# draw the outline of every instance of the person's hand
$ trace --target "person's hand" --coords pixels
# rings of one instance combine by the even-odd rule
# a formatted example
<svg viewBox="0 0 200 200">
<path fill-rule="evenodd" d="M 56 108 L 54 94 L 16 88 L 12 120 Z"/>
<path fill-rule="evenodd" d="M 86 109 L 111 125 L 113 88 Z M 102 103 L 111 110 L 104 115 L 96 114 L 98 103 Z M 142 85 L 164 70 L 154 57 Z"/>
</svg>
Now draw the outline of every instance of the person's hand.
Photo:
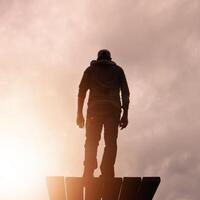
<svg viewBox="0 0 200 200">
<path fill-rule="evenodd" d="M 78 128 L 83 128 L 84 127 L 84 123 L 85 121 L 83 115 L 84 114 L 79 114 L 77 115 L 76 124 L 80 127 Z"/>
<path fill-rule="evenodd" d="M 121 130 L 127 127 L 128 123 L 128 116 L 127 115 L 123 115 L 120 120 L 119 125 L 119 126 Z"/>
</svg>

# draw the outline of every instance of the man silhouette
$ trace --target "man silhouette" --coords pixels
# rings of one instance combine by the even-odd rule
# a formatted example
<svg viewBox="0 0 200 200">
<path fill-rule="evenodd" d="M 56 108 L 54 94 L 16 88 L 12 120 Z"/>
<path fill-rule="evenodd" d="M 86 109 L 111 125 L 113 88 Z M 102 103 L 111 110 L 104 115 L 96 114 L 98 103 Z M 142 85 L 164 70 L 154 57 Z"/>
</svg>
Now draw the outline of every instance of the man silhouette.
<svg viewBox="0 0 200 200">
<path fill-rule="evenodd" d="M 83 177 L 93 177 L 94 170 L 97 168 L 97 150 L 101 136 L 101 131 L 104 126 L 104 134 L 105 146 L 102 161 L 100 167 L 102 177 L 115 177 L 114 166 L 116 158 L 117 148 L 118 127 L 125 128 L 128 124 L 129 91 L 128 85 L 126 79 L 123 69 L 113 62 L 109 51 L 105 49 L 98 51 L 97 60 L 91 61 L 90 66 L 85 70 L 81 81 L 79 87 L 78 100 L 77 125 L 81 128 L 83 128 L 85 122 L 82 111 L 87 90 L 90 90 L 89 96 L 87 113 L 86 122 L 86 132 L 85 151 L 84 170 Z M 122 118 L 121 115 L 121 110 L 123 110 Z"/>
</svg>

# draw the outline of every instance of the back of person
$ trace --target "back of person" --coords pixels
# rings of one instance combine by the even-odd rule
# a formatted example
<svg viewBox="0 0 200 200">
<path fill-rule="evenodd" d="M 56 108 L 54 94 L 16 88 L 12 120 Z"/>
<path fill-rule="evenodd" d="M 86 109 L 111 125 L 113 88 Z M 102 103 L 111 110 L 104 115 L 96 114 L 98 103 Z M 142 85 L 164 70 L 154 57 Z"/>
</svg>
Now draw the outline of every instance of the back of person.
<svg viewBox="0 0 200 200">
<path fill-rule="evenodd" d="M 90 91 L 88 105 L 88 112 L 92 112 L 93 111 L 97 114 L 101 114 L 109 111 L 110 110 L 114 110 L 119 111 L 121 110 L 120 95 L 120 81 L 121 71 L 120 67 L 115 64 L 114 62 L 106 60 L 104 60 L 94 61 L 96 60 L 92 61 L 87 73 L 88 73 L 89 87 Z"/>
<path fill-rule="evenodd" d="M 104 134 L 105 146 L 101 164 L 100 167 L 102 177 L 114 177 L 115 175 L 114 167 L 116 156 L 117 151 L 117 147 L 118 127 L 122 129 L 128 125 L 129 90 L 123 69 L 117 65 L 112 61 L 111 55 L 109 51 L 104 49 L 99 51 L 98 54 L 97 60 L 93 60 L 88 68 L 85 70 L 79 86 L 77 120 L 77 124 L 80 128 L 84 128 L 85 120 L 83 114 L 83 110 L 84 100 L 88 89 L 89 90 L 88 111 L 87 109 L 86 128 L 85 153 L 84 168 L 83 177 L 93 177 L 94 170 L 98 167 L 97 160 L 97 150 L 101 136 L 102 128 L 104 128 Z M 121 117 L 121 110 L 123 110 L 123 113 Z"/>
</svg>

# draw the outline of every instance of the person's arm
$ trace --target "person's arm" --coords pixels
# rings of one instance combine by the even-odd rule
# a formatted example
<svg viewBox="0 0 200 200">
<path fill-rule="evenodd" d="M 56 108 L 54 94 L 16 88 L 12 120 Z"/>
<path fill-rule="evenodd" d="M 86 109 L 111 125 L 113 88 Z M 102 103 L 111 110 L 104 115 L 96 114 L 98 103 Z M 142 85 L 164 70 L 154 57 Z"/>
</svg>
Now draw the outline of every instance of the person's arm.
<svg viewBox="0 0 200 200">
<path fill-rule="evenodd" d="M 121 86 L 120 88 L 121 90 L 122 106 L 123 112 L 120 122 L 119 126 L 120 124 L 121 129 L 126 128 L 126 127 L 128 124 L 128 115 L 129 103 L 130 99 L 129 101 L 130 94 L 129 89 L 125 75 L 123 69 L 121 72 L 120 82 Z"/>
<path fill-rule="evenodd" d="M 89 88 L 88 77 L 88 73 L 87 68 L 84 72 L 83 76 L 79 85 L 78 100 L 77 117 L 76 122 L 79 127 L 82 128 L 84 127 L 84 122 L 83 111 L 83 107 L 86 94 L 86 93 Z"/>
</svg>

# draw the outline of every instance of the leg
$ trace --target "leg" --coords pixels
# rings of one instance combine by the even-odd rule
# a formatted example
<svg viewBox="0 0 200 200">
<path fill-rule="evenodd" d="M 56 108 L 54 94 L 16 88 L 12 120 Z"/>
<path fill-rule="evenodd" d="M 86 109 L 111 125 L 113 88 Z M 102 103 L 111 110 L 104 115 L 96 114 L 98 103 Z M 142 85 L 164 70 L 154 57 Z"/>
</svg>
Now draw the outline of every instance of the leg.
<svg viewBox="0 0 200 200">
<path fill-rule="evenodd" d="M 84 167 L 85 165 L 84 172 L 84 176 L 93 176 L 93 173 L 94 171 L 97 167 L 97 157 L 96 159 L 97 154 L 97 150 L 101 136 L 102 125 L 102 121 L 100 118 L 96 117 L 88 117 L 86 123 L 86 132 L 85 151 L 85 156 Z"/>
<path fill-rule="evenodd" d="M 105 145 L 104 152 L 101 165 L 101 172 L 103 176 L 110 177 L 114 177 L 115 175 L 114 170 L 114 166 L 116 158 L 117 148 L 118 127 L 119 123 L 119 116 L 113 115 L 109 116 L 107 116 L 104 122 L 104 133 Z"/>
</svg>

